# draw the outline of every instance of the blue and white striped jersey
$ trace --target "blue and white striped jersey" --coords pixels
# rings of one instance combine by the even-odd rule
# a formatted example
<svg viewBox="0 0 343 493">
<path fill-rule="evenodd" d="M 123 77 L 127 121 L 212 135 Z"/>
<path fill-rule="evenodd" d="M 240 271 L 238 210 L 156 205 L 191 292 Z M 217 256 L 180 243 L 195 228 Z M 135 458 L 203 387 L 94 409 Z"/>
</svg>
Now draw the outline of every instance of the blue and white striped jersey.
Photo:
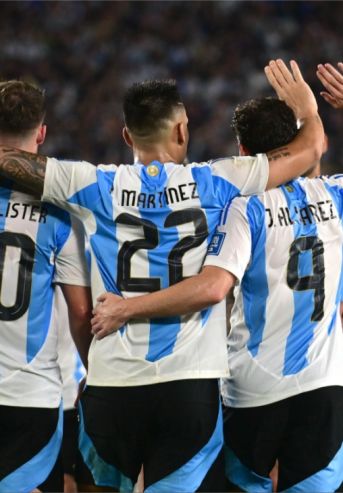
<svg viewBox="0 0 343 493">
<path fill-rule="evenodd" d="M 231 318 L 231 331 L 228 338 L 228 356 L 230 376 L 221 383 L 225 404 L 235 407 L 246 407 L 263 405 L 324 386 L 343 385 L 343 335 L 339 313 L 343 235 L 342 221 L 343 215 L 343 177 L 321 177 L 314 179 L 298 179 L 286 185 L 257 196 L 235 199 L 229 209 L 225 224 L 218 228 L 205 263 L 222 267 L 235 274 L 240 282 L 235 289 L 235 302 Z"/>
<path fill-rule="evenodd" d="M 13 191 L 9 188 L 0 187 L 0 405 L 31 407 L 58 407 L 61 397 L 61 381 L 59 368 L 57 362 L 57 337 L 53 325 L 53 282 L 58 282 L 79 285 L 88 285 L 88 278 L 84 259 L 83 240 L 67 212 L 57 209 L 54 205 L 41 203 L 30 196 L 20 192 Z"/>
<path fill-rule="evenodd" d="M 199 271 L 206 253 L 209 242 L 221 216 L 224 205 L 241 193 L 250 193 L 265 190 L 268 174 L 268 161 L 264 154 L 255 158 L 247 157 L 218 160 L 211 163 L 183 165 L 154 162 L 147 166 L 139 164 L 118 166 L 112 165 L 95 167 L 88 163 L 48 160 L 43 199 L 68 210 L 82 220 L 89 240 L 91 256 L 91 279 L 93 300 L 105 291 L 119 292 L 126 298 L 167 287 Z M 88 385 L 120 386 L 139 385 L 186 378 L 216 378 L 227 374 L 227 362 L 225 344 L 225 307 L 221 305 L 190 316 L 162 319 L 130 321 L 118 332 L 100 341 L 93 340 L 89 355 Z"/>
</svg>

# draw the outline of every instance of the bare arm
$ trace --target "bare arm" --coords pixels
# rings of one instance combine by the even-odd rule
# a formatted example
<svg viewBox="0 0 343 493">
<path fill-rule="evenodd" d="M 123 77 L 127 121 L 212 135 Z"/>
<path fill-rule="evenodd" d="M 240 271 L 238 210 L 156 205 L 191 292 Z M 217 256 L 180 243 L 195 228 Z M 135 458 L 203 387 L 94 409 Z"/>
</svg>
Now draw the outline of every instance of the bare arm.
<svg viewBox="0 0 343 493">
<path fill-rule="evenodd" d="M 93 312 L 94 316 L 92 320 L 92 331 L 99 340 L 117 330 L 130 319 L 137 318 L 150 318 L 174 316 L 197 312 L 222 300 L 235 283 L 236 277 L 224 269 L 213 266 L 206 266 L 199 274 L 178 283 L 166 289 L 146 295 L 125 299 L 111 293 L 105 293 L 98 298 L 99 303 Z"/>
<path fill-rule="evenodd" d="M 45 174 L 47 158 L 43 156 L 16 149 L 0 146 L 0 175 L 13 181 L 32 193 L 36 196 L 41 196 L 43 192 Z"/>
<path fill-rule="evenodd" d="M 68 307 L 70 330 L 71 334 L 81 358 L 82 362 L 87 370 L 88 365 L 88 352 L 92 337 L 90 320 L 92 313 L 92 305 L 90 288 L 84 286 L 80 286 L 61 284 L 61 288 Z"/>
<path fill-rule="evenodd" d="M 265 69 L 266 76 L 269 82 L 275 90 L 279 98 L 285 101 L 288 106 L 294 111 L 296 118 L 300 121 L 301 127 L 297 136 L 292 142 L 282 148 L 277 149 L 267 153 L 270 165 L 269 180 L 268 178 L 267 189 L 273 188 L 298 176 L 306 173 L 320 158 L 323 152 L 324 134 L 323 126 L 318 113 L 317 103 L 314 94 L 303 78 L 299 68 L 295 61 L 291 61 L 291 71 L 282 60 L 272 60 Z"/>
<path fill-rule="evenodd" d="M 326 91 L 322 91 L 320 94 L 330 105 L 336 109 L 343 109 L 343 62 L 338 62 L 339 71 L 331 65 L 332 64 L 327 63 L 323 65 L 322 64 L 318 65 L 317 76 L 322 83 Z"/>
</svg>

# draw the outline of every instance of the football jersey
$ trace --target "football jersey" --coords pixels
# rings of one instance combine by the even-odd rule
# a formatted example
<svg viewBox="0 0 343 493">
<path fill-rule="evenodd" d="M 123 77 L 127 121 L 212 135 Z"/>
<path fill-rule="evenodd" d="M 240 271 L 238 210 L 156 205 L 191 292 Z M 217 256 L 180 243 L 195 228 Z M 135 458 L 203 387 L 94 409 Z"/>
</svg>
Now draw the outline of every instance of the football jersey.
<svg viewBox="0 0 343 493">
<path fill-rule="evenodd" d="M 71 335 L 69 325 L 68 310 L 67 305 L 60 287 L 56 285 L 54 296 L 54 327 L 57 332 L 58 344 L 58 362 L 61 372 L 63 388 L 62 386 L 63 410 L 73 409 L 78 390 L 79 382 L 84 376 L 86 372 L 79 355 Z"/>
<path fill-rule="evenodd" d="M 186 166 L 154 161 L 148 167 L 141 164 L 94 166 L 88 163 L 48 160 L 43 197 L 47 201 L 66 209 L 82 220 L 89 241 L 91 260 L 91 283 L 94 302 L 101 293 L 109 291 L 131 297 L 165 288 L 199 271 L 215 228 L 220 219 L 224 205 L 240 193 L 250 193 L 265 190 L 268 174 L 268 161 L 265 155 L 225 159 L 201 164 L 193 163 Z M 225 303 L 189 316 L 147 320 L 131 320 L 119 331 L 101 340 L 93 339 L 89 352 L 87 384 L 102 386 L 124 386 L 148 384 L 179 379 L 198 378 L 216 378 L 227 374 L 227 362 L 225 344 Z"/>
<path fill-rule="evenodd" d="M 54 205 L 41 203 L 30 196 L 4 187 L 0 187 L 0 405 L 31 407 L 58 407 L 61 397 L 61 383 L 60 372 L 57 362 L 57 336 L 53 326 L 53 282 L 81 285 L 88 285 L 83 248 L 83 240 L 80 232 L 66 211 L 58 210 Z"/>
<path fill-rule="evenodd" d="M 220 225 L 210 248 L 205 264 L 221 267 L 233 273 L 240 281 L 235 290 L 235 302 L 231 317 L 231 331 L 228 337 L 228 357 L 230 376 L 222 381 L 222 393 L 226 404 L 235 407 L 247 407 L 264 405 L 301 393 L 326 386 L 343 385 L 343 335 L 339 312 L 342 260 L 343 179 L 338 177 L 321 177 L 314 179 L 299 179 L 258 196 L 237 199 L 232 202 L 224 223 Z"/>
</svg>

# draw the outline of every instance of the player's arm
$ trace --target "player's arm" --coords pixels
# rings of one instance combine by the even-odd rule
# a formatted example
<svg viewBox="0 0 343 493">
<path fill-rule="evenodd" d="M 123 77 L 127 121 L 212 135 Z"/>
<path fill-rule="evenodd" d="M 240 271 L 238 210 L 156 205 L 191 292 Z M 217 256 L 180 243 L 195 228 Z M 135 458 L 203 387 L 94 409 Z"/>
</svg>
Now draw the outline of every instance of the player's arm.
<svg viewBox="0 0 343 493">
<path fill-rule="evenodd" d="M 37 196 L 41 196 L 43 192 L 45 174 L 46 170 L 47 158 L 43 156 L 16 149 L 10 148 L 6 146 L 0 146 L 0 172 L 1 176 L 12 180 L 16 183 Z"/>
<path fill-rule="evenodd" d="M 323 98 L 335 109 L 343 109 L 343 62 L 339 62 L 338 64 L 339 71 L 329 63 L 324 64 L 319 64 L 317 68 L 317 76 L 323 85 L 326 90 L 320 93 Z"/>
<path fill-rule="evenodd" d="M 226 224 L 220 227 L 215 235 L 207 256 L 202 271 L 197 275 L 182 281 L 166 289 L 146 295 L 125 299 L 111 293 L 105 293 L 98 298 L 99 303 L 93 312 L 94 316 L 92 320 L 92 332 L 100 339 L 120 328 L 130 319 L 152 318 L 182 315 L 199 311 L 221 301 L 233 287 L 237 279 L 241 280 L 251 255 L 251 240 L 250 227 L 245 214 L 246 199 L 241 198 L 233 201 L 227 217 Z"/>
<path fill-rule="evenodd" d="M 88 359 L 87 361 L 89 347 L 92 339 L 91 327 L 92 303 L 90 287 L 64 284 L 60 284 L 62 291 L 68 307 L 68 310 L 70 329 L 71 334 L 76 346 L 83 364 L 87 370 L 88 364 Z"/>
<path fill-rule="evenodd" d="M 98 298 L 98 304 L 93 312 L 94 316 L 92 320 L 92 332 L 100 339 L 120 328 L 130 319 L 138 319 L 184 315 L 200 311 L 223 300 L 226 295 L 235 283 L 236 277 L 224 269 L 213 266 L 203 267 L 199 274 L 176 284 L 166 289 L 146 295 L 125 299 L 112 293 L 105 293 Z"/>
<path fill-rule="evenodd" d="M 54 282 L 60 285 L 67 304 L 70 329 L 71 334 L 81 358 L 83 364 L 87 369 L 87 359 L 89 347 L 92 339 L 90 319 L 92 314 L 92 303 L 89 274 L 87 266 L 85 251 L 85 241 L 83 227 L 80 221 L 70 218 L 71 222 L 69 228 L 68 235 L 66 235 L 66 227 L 59 229 L 59 245 L 60 249 L 56 257 L 55 268 Z"/>
<path fill-rule="evenodd" d="M 288 68 L 283 61 L 279 60 L 271 60 L 265 69 L 265 73 L 269 82 L 272 86 L 280 99 L 285 101 L 288 106 L 293 110 L 297 119 L 299 120 L 301 127 L 296 137 L 292 142 L 285 146 L 267 153 L 269 164 L 269 176 L 266 189 L 273 188 L 294 178 L 303 174 L 311 168 L 315 162 L 319 161 L 323 152 L 324 134 L 323 126 L 320 118 L 318 114 L 318 109 L 315 97 L 309 85 L 304 81 L 300 69 L 295 61 L 290 62 L 291 69 Z"/>
</svg>

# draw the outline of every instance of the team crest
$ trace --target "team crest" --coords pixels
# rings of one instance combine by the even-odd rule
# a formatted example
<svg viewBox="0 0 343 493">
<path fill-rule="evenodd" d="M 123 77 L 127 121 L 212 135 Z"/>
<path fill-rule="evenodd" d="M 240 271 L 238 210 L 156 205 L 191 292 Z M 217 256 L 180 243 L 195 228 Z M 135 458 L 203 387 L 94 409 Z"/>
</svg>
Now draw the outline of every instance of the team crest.
<svg viewBox="0 0 343 493">
<path fill-rule="evenodd" d="M 159 168 L 155 165 L 150 165 L 147 167 L 147 171 L 148 175 L 154 177 L 158 175 L 159 173 Z"/>
<path fill-rule="evenodd" d="M 285 187 L 287 191 L 291 193 L 295 191 L 294 190 L 293 186 L 289 185 L 286 185 Z"/>
</svg>

